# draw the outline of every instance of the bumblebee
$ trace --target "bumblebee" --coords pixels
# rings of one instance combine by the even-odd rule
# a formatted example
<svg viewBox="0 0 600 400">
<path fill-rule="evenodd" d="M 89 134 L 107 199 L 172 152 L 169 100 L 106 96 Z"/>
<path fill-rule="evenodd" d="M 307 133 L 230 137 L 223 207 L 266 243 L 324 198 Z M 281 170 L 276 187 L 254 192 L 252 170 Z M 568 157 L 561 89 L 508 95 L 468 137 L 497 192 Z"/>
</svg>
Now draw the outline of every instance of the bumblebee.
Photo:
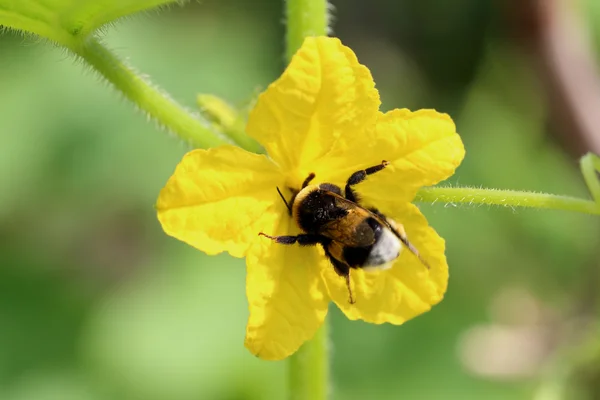
<svg viewBox="0 0 600 400">
<path fill-rule="evenodd" d="M 389 163 L 383 160 L 381 164 L 354 173 L 347 179 L 343 195 L 341 188 L 331 183 L 309 184 L 315 177 L 314 173 L 309 174 L 299 191 L 292 190 L 292 199 L 288 202 L 279 189 L 276 189 L 292 217 L 304 233 L 293 236 L 271 236 L 262 232 L 258 234 L 281 244 L 288 245 L 298 244 L 302 246 L 318 245 L 322 246 L 336 273 L 345 279 L 349 294 L 349 303 L 355 303 L 350 285 L 350 269 L 379 270 L 389 269 L 399 256 L 403 246 L 410 251 L 428 268 L 427 264 L 422 260 L 416 248 L 410 243 L 402 226 L 389 219 L 375 208 L 365 208 L 360 205 L 360 200 L 352 187 L 361 182 L 368 176 L 384 169 Z"/>
</svg>

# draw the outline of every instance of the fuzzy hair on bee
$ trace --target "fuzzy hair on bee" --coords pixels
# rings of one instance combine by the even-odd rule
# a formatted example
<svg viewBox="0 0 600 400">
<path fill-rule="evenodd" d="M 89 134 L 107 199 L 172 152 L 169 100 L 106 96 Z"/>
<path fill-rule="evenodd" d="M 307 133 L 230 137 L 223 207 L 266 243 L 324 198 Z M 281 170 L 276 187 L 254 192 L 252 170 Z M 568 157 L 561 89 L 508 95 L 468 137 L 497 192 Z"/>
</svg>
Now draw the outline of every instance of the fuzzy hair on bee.
<svg viewBox="0 0 600 400">
<path fill-rule="evenodd" d="M 349 303 L 355 303 L 350 284 L 350 269 L 377 270 L 389 269 L 405 247 L 418 258 L 425 267 L 429 268 L 428 264 L 421 258 L 419 252 L 409 241 L 402 225 L 388 218 L 376 209 L 363 207 L 352 187 L 361 182 L 368 176 L 384 169 L 389 163 L 383 160 L 381 164 L 353 173 L 348 179 L 342 195 L 342 188 L 330 183 L 323 183 L 316 185 L 309 185 L 316 176 L 312 172 L 304 181 L 300 190 L 289 189 L 293 192 L 289 202 L 277 187 L 278 193 L 288 209 L 289 213 L 303 233 L 293 236 L 273 236 L 260 232 L 259 235 L 266 237 L 280 244 L 289 245 L 298 244 L 302 246 L 318 245 L 322 246 L 336 273 L 345 279 L 349 294 Z"/>
</svg>

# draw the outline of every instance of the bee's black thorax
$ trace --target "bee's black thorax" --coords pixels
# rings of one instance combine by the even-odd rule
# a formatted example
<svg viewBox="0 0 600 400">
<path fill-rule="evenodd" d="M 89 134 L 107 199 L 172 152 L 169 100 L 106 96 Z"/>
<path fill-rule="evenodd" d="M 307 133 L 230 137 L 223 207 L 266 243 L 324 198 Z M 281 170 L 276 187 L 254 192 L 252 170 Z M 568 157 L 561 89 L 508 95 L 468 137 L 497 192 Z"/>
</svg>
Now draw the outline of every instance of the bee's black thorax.
<svg viewBox="0 0 600 400">
<path fill-rule="evenodd" d="M 308 233 L 318 233 L 321 227 L 327 223 L 342 218 L 347 215 L 347 211 L 336 206 L 335 199 L 324 192 L 318 186 L 306 188 L 299 193 L 294 204 L 293 215 L 301 229 Z M 297 206 L 301 203 L 301 207 Z"/>
</svg>

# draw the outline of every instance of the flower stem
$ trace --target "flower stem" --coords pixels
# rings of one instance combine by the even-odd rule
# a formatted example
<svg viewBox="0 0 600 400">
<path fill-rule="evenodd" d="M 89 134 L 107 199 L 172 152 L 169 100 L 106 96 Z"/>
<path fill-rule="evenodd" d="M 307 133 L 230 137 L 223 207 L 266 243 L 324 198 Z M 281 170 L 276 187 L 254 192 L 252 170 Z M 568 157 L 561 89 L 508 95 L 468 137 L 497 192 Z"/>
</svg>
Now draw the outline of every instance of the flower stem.
<svg viewBox="0 0 600 400">
<path fill-rule="evenodd" d="M 327 319 L 311 340 L 307 342 L 293 355 L 289 358 L 289 400 L 325 400 L 328 396 L 328 363 L 327 338 L 328 324 Z"/>
<path fill-rule="evenodd" d="M 328 334 L 328 323 L 326 319 L 322 326 L 311 340 L 306 342 L 289 360 L 289 397 L 293 400 L 326 400 L 328 396 L 328 374 L 329 370 L 327 346 Z M 286 60 L 289 62 L 294 54 L 301 46 L 305 38 L 311 36 L 324 36 L 328 34 L 329 8 L 327 0 L 286 0 Z"/>
<path fill-rule="evenodd" d="M 495 205 L 514 208 L 519 207 L 572 211 L 596 215 L 600 215 L 600 179 L 598 175 L 600 171 L 600 156 L 589 153 L 580 159 L 581 172 L 592 196 L 593 200 L 582 199 L 568 196 L 522 191 L 471 188 L 465 187 L 428 187 L 420 189 L 415 197 L 415 201 L 420 202 L 455 204 L 459 203 Z"/>
<path fill-rule="evenodd" d="M 485 189 L 480 189 L 464 187 L 429 187 L 420 189 L 414 201 L 421 202 L 450 204 L 465 203 L 472 205 L 476 204 L 495 205 L 514 208 L 521 207 L 562 210 L 571 211 L 600 215 L 600 206 L 593 201 L 566 196 L 541 193 L 507 190 Z"/>
<path fill-rule="evenodd" d="M 70 48 L 79 56 L 97 71 L 126 97 L 160 124 L 167 128 L 183 140 L 195 147 L 206 148 L 218 146 L 228 141 L 218 136 L 202 121 L 194 116 L 175 101 L 158 89 L 104 46 L 96 38 L 91 38 Z"/>
<path fill-rule="evenodd" d="M 199 94 L 197 97 L 197 102 L 200 108 L 202 115 L 208 119 L 213 125 L 215 129 L 230 138 L 241 147 L 249 151 L 256 153 L 264 153 L 264 151 L 257 141 L 252 138 L 245 133 L 246 119 L 241 113 L 224 100 L 216 96 L 209 94 Z"/>
<path fill-rule="evenodd" d="M 329 8 L 327 0 L 286 0 L 287 33 L 286 38 L 286 59 L 289 61 L 297 50 L 300 48 L 305 38 L 311 36 L 326 36 L 329 31 Z"/>
</svg>

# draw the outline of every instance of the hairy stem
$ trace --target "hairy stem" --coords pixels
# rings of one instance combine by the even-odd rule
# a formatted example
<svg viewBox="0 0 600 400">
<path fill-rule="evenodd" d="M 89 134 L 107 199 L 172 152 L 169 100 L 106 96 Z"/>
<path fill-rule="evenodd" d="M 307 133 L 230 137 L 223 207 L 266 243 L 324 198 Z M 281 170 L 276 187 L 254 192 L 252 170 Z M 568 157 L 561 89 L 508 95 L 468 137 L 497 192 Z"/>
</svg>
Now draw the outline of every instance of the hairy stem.
<svg viewBox="0 0 600 400">
<path fill-rule="evenodd" d="M 592 214 L 600 215 L 600 206 L 593 201 L 566 196 L 541 193 L 507 190 L 485 189 L 480 189 L 464 187 L 429 187 L 420 189 L 414 201 L 420 202 L 450 204 L 466 203 L 472 205 L 477 204 L 496 205 L 513 208 L 520 207 L 573 211 Z"/>
<path fill-rule="evenodd" d="M 195 147 L 204 148 L 214 147 L 226 143 L 225 139 L 214 134 L 204 122 L 194 116 L 175 101 L 154 86 L 145 78 L 139 75 L 136 71 L 126 64 L 93 37 L 73 47 L 70 49 L 97 71 L 127 98 L 161 125 L 167 128 L 183 140 Z"/>
<path fill-rule="evenodd" d="M 323 325 L 311 340 L 305 343 L 289 360 L 289 398 L 293 400 L 326 400 L 328 396 L 328 373 L 329 369 L 327 345 L 328 335 L 328 322 L 324 321 Z M 286 0 L 286 60 L 289 62 L 294 54 L 301 46 L 305 38 L 311 36 L 324 36 L 328 34 L 328 24 L 329 20 L 327 0 Z"/>
<path fill-rule="evenodd" d="M 305 38 L 311 36 L 324 36 L 328 34 L 329 29 L 328 25 L 330 20 L 328 10 L 328 4 L 327 0 L 286 0 L 287 33 L 286 38 L 286 59 L 289 61 L 294 54 L 301 46 Z"/>
<path fill-rule="evenodd" d="M 256 153 L 263 153 L 264 151 L 257 141 L 252 138 L 245 133 L 246 119 L 241 113 L 224 100 L 216 96 L 208 94 L 201 94 L 197 96 L 197 101 L 202 113 L 213 125 L 213 129 L 232 139 L 237 144 L 241 147 L 249 151 Z"/>
<path fill-rule="evenodd" d="M 520 207 L 572 211 L 596 215 L 600 215 L 600 179 L 597 175 L 600 171 L 600 156 L 589 153 L 580 159 L 580 166 L 583 177 L 593 199 L 589 200 L 559 195 L 521 191 L 471 188 L 465 187 L 428 187 L 420 189 L 414 200 L 420 202 L 452 204 L 464 203 L 471 204 L 477 204 L 496 205 L 513 208 Z"/>
</svg>

